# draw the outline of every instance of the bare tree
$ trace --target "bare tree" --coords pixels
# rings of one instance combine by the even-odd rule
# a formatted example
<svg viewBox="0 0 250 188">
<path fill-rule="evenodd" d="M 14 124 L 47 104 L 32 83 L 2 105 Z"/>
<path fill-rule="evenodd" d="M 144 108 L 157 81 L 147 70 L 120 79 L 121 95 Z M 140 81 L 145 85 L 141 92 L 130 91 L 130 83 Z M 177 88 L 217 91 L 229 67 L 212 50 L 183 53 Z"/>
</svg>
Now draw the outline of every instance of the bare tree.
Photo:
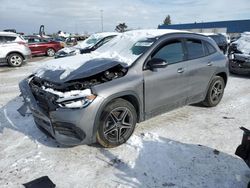
<svg viewBox="0 0 250 188">
<path fill-rule="evenodd" d="M 167 15 L 166 18 L 165 18 L 163 23 L 165 24 L 163 25 L 170 25 L 171 23 L 171 19 L 170 15 Z"/>
</svg>

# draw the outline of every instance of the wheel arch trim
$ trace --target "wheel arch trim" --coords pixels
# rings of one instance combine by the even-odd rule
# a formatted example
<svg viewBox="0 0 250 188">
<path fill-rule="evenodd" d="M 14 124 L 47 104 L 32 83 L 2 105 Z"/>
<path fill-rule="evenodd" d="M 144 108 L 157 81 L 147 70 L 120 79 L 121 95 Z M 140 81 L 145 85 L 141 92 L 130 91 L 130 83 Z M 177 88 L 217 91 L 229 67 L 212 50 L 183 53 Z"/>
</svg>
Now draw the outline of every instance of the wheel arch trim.
<svg viewBox="0 0 250 188">
<path fill-rule="evenodd" d="M 17 51 L 13 51 L 9 52 L 6 56 L 6 60 L 8 60 L 9 56 L 12 54 L 17 54 L 21 55 L 24 60 L 26 58 L 24 56 L 21 52 Z"/>
</svg>

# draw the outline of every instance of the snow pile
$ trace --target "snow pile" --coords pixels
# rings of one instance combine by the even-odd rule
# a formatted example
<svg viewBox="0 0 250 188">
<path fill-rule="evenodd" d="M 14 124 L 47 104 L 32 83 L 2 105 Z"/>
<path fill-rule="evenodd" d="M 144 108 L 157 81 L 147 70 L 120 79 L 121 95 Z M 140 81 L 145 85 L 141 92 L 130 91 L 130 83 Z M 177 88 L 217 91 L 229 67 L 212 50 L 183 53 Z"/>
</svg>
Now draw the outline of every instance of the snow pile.
<svg viewBox="0 0 250 188">
<path fill-rule="evenodd" d="M 140 151 L 143 146 L 142 140 L 139 136 L 133 135 L 132 135 L 128 141 L 126 143 L 127 146 L 135 148 L 137 151 Z"/>
<path fill-rule="evenodd" d="M 90 104 L 88 103 L 92 101 L 93 100 L 89 100 L 83 97 L 91 96 L 90 95 L 92 94 L 90 89 L 80 90 L 72 90 L 67 92 L 63 92 L 57 91 L 51 88 L 45 88 L 43 85 L 42 88 L 43 90 L 56 95 L 60 97 L 59 98 L 56 102 L 60 103 L 63 102 L 64 102 L 64 106 L 68 108 L 80 108 L 85 107 L 83 106 Z"/>
<path fill-rule="evenodd" d="M 58 70 L 62 70 L 65 72 L 59 77 L 62 79 L 68 76 L 70 73 L 71 72 L 78 68 L 88 61 L 92 59 L 100 57 L 99 54 L 100 53 L 92 53 L 88 54 L 82 54 L 84 55 L 78 54 L 74 56 L 70 56 L 68 57 L 55 59 L 44 62 L 43 64 L 33 71 L 39 77 L 43 77 L 43 75 L 46 70 L 50 70 L 54 71 Z"/>
<path fill-rule="evenodd" d="M 233 42 L 237 44 L 237 49 L 243 53 L 248 54 L 250 54 L 250 32 L 246 32 L 242 34 L 240 38 L 237 41 Z"/>
<path fill-rule="evenodd" d="M 116 37 L 112 40 L 102 46 L 98 49 L 97 48 L 96 52 L 105 53 L 109 55 L 110 56 L 114 55 L 113 56 L 117 57 L 119 55 L 120 58 L 130 66 L 141 54 L 134 54 L 132 50 L 132 47 L 139 41 L 145 40 L 149 38 L 153 38 L 164 34 L 176 32 L 184 32 L 182 31 L 175 30 L 159 29 L 153 29 L 151 30 L 135 30 L 126 32 Z"/>
<path fill-rule="evenodd" d="M 42 89 L 45 91 L 49 92 L 58 96 L 61 98 L 68 98 L 77 96 L 78 97 L 85 97 L 91 95 L 91 91 L 90 89 L 80 90 L 72 90 L 67 92 L 63 92 L 57 91 L 51 88 L 46 88 L 43 86 L 42 85 Z"/>
</svg>

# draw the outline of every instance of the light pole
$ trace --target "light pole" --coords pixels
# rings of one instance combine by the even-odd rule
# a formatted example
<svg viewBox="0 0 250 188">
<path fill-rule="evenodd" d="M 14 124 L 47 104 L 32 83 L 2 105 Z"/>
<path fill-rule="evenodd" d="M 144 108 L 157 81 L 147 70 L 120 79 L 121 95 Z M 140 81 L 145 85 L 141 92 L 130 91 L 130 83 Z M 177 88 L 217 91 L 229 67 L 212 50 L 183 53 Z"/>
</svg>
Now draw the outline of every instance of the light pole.
<svg viewBox="0 0 250 188">
<path fill-rule="evenodd" d="M 100 10 L 101 16 L 101 30 L 103 33 L 103 10 Z"/>
</svg>

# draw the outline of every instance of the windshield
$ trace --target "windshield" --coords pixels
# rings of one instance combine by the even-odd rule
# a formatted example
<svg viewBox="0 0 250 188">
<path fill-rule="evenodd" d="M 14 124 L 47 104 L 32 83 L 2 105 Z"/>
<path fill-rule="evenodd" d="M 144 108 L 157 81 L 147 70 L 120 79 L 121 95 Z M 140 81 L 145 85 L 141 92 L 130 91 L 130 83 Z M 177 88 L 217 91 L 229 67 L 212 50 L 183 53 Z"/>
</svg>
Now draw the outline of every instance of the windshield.
<svg viewBox="0 0 250 188">
<path fill-rule="evenodd" d="M 86 38 L 86 43 L 89 44 L 95 44 L 100 40 L 98 38 L 90 37 L 87 39 Z"/>
<path fill-rule="evenodd" d="M 133 35 L 125 34 L 125 33 L 121 35 L 116 37 L 95 51 L 104 54 L 106 54 L 111 57 L 114 58 L 118 59 L 123 62 L 129 65 L 130 65 L 141 55 L 156 41 L 156 38 L 152 36 L 138 35 Z"/>
</svg>

